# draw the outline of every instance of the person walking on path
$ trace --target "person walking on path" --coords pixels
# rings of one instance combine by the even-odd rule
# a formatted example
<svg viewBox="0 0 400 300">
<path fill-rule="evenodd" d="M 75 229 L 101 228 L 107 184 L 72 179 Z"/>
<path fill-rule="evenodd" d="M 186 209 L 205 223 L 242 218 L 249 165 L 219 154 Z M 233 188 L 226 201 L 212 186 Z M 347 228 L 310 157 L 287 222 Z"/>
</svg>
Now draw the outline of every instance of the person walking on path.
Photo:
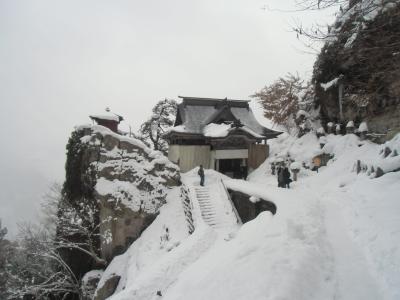
<svg viewBox="0 0 400 300">
<path fill-rule="evenodd" d="M 277 174 L 278 183 L 278 187 L 282 187 L 283 189 L 284 185 L 283 169 L 282 167 L 278 167 Z"/>
<path fill-rule="evenodd" d="M 292 181 L 290 177 L 290 173 L 288 168 L 286 167 L 284 167 L 282 171 L 283 175 L 283 187 L 288 188 L 290 188 L 290 182 Z"/>
<path fill-rule="evenodd" d="M 203 186 L 204 186 L 204 182 L 205 178 L 203 166 L 201 164 L 198 171 L 198 175 L 200 176 L 200 185 Z"/>
</svg>

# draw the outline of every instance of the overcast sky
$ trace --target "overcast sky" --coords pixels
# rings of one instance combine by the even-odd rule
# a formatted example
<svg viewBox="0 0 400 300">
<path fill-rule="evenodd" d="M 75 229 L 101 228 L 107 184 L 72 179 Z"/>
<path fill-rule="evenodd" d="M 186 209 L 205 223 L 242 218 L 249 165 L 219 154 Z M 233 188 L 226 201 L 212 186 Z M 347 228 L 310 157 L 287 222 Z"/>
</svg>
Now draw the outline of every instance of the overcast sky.
<svg viewBox="0 0 400 300">
<path fill-rule="evenodd" d="M 87 115 L 102 112 L 106 106 L 125 117 L 125 127 L 129 124 L 135 129 L 148 117 L 154 104 L 165 97 L 177 99 L 177 95 L 244 99 L 289 71 L 309 77 L 315 57 L 301 53 L 302 46 L 289 28 L 295 18 L 307 24 L 315 20 L 327 22 L 332 18 L 326 13 L 300 13 L 294 14 L 275 12 L 262 9 L 265 5 L 274 8 L 293 9 L 291 1 L 215 0 L 62 0 L 0 0 L 0 95 L 1 107 L 0 130 L 0 217 L 13 235 L 16 231 L 15 222 L 37 219 L 37 206 L 52 181 L 62 182 L 64 177 L 65 145 L 74 125 L 91 122 Z"/>
</svg>

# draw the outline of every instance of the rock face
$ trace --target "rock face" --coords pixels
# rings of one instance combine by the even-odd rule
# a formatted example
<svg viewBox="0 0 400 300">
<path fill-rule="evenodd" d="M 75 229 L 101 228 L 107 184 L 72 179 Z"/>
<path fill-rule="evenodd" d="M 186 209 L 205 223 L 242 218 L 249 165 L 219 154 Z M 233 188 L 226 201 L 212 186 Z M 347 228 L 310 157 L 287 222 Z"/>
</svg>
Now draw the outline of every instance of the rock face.
<svg viewBox="0 0 400 300">
<path fill-rule="evenodd" d="M 121 277 L 117 275 L 115 275 L 111 277 L 96 291 L 96 292 L 93 298 L 93 300 L 104 300 L 111 296 L 113 294 L 117 287 Z"/>
<path fill-rule="evenodd" d="M 391 138 L 400 130 L 400 79 L 398 75 L 400 70 L 400 45 L 398 41 L 400 37 L 399 31 L 400 25 L 400 2 L 384 5 L 375 9 L 366 9 L 370 13 L 361 16 L 359 7 L 364 1 L 353 1 L 352 8 L 342 13 L 332 27 L 330 32 L 335 32 L 335 39 L 329 42 L 323 47 L 314 67 L 313 81 L 315 85 L 316 99 L 316 104 L 320 106 L 321 118 L 325 126 L 330 122 L 345 124 L 353 119 L 356 127 L 363 121 L 367 122 L 370 132 L 382 136 L 384 141 Z"/>
<path fill-rule="evenodd" d="M 101 270 L 92 270 L 85 274 L 83 278 L 82 279 L 81 284 L 82 296 L 83 300 L 92 300 L 98 284 L 103 273 L 103 271 Z"/>
<path fill-rule="evenodd" d="M 100 218 L 101 256 L 109 262 L 116 255 L 123 253 L 131 243 L 137 239 L 141 233 L 154 219 L 158 213 L 159 208 L 164 204 L 166 195 L 169 188 L 180 184 L 180 176 L 178 167 L 172 163 L 158 151 L 151 150 L 138 140 L 119 135 L 102 126 L 82 126 L 76 129 L 80 134 L 84 152 L 82 157 L 84 164 L 89 166 L 93 171 L 96 181 L 94 188 L 94 196 L 98 202 Z"/>
<path fill-rule="evenodd" d="M 236 209 L 240 217 L 242 222 L 245 223 L 254 219 L 258 216 L 258 214 L 264 211 L 269 211 L 273 214 L 276 214 L 277 208 L 275 204 L 269 201 L 257 198 L 253 196 L 248 195 L 241 192 L 228 189 L 229 194 Z"/>
</svg>

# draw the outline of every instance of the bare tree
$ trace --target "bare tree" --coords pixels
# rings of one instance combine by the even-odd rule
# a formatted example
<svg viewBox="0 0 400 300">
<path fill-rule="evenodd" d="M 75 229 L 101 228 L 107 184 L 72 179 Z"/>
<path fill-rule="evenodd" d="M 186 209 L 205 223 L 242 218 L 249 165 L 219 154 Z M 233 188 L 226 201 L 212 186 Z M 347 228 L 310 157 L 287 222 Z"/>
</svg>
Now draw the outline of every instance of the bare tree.
<svg viewBox="0 0 400 300">
<path fill-rule="evenodd" d="M 6 292 L 8 299 L 21 299 L 26 296 L 35 299 L 65 299 L 72 296 L 76 299 L 83 299 L 83 293 L 80 286 L 80 280 L 64 256 L 65 252 L 73 250 L 77 253 L 82 253 L 88 258 L 93 260 L 98 267 L 105 267 L 106 261 L 100 257 L 98 246 L 94 241 L 98 239 L 100 223 L 96 223 L 97 208 L 84 201 L 73 206 L 67 201 L 63 201 L 60 185 L 54 184 L 44 199 L 42 206 L 44 214 L 44 221 L 41 225 L 24 224 L 20 225 L 18 244 L 14 246 L 14 252 L 8 252 L 5 259 L 3 259 L 3 238 L 6 231 L 0 226 L 0 274 L 4 273 L 7 279 Z M 2 264 L 3 260 L 7 262 Z"/>
<path fill-rule="evenodd" d="M 102 223 L 110 221 L 106 219 L 98 223 L 96 219 L 98 213 L 97 206 L 89 202 L 83 201 L 77 204 L 78 207 L 70 205 L 71 204 L 67 201 L 60 202 L 58 207 L 57 230 L 57 236 L 54 242 L 55 246 L 58 250 L 65 249 L 69 250 L 73 249 L 86 254 L 92 259 L 93 259 L 97 266 L 102 267 L 106 266 L 106 261 L 100 257 L 100 251 L 99 246 L 95 241 L 99 240 L 99 229 Z M 77 239 L 73 238 L 75 237 L 80 237 Z"/>
<path fill-rule="evenodd" d="M 5 238 L 7 234 L 7 228 L 3 227 L 2 228 L 2 223 L 0 218 L 0 299 L 5 299 L 7 296 L 7 287 L 8 275 L 6 271 L 6 269 L 10 255 L 12 251 L 12 245 L 10 241 L 9 241 Z"/>
<path fill-rule="evenodd" d="M 71 270 L 61 257 L 54 242 L 52 235 L 49 234 L 46 229 L 35 226 L 31 224 L 20 225 L 20 233 L 18 247 L 9 259 L 6 269 L 8 277 L 7 287 L 8 299 L 23 299 L 27 298 L 40 299 L 54 299 L 54 297 L 61 299 L 65 299 L 73 294 L 81 300 L 80 282 Z"/>
<path fill-rule="evenodd" d="M 321 10 L 329 8 L 337 8 L 336 19 L 333 25 L 319 24 L 315 24 L 310 27 L 306 27 L 299 23 L 293 25 L 293 30 L 297 35 L 298 38 L 306 38 L 303 40 L 306 45 L 311 47 L 316 42 L 335 42 L 343 33 L 347 33 L 347 37 L 355 39 L 356 35 L 363 32 L 367 32 L 372 29 L 367 26 L 377 15 L 399 5 L 400 0 L 382 0 L 378 1 L 372 0 L 301 0 L 296 2 L 299 11 L 316 10 Z M 399 44 L 399 40 L 394 40 L 390 37 L 387 41 L 387 47 L 395 47 Z M 392 19 L 400 16 L 398 12 L 388 18 L 381 26 L 392 23 Z M 374 27 L 372 30 L 376 30 Z"/>
<path fill-rule="evenodd" d="M 305 88 L 303 80 L 300 79 L 298 75 L 294 75 L 289 73 L 285 77 L 281 77 L 272 84 L 263 88 L 263 89 L 251 96 L 259 101 L 263 108 L 265 117 L 273 121 L 274 123 L 285 126 L 288 130 L 294 126 L 294 120 L 299 109 L 299 103 L 301 99 L 301 93 Z"/>
</svg>

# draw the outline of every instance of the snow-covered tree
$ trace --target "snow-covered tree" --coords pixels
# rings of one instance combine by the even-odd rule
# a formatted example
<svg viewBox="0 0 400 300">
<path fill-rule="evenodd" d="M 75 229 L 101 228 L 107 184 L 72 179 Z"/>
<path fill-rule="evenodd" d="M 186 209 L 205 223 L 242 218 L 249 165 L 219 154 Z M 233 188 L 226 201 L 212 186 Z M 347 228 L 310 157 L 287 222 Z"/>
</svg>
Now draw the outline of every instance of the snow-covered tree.
<svg viewBox="0 0 400 300">
<path fill-rule="evenodd" d="M 7 275 L 7 282 L 6 286 L 8 299 L 67 299 L 67 297 L 75 296 L 76 298 L 81 299 L 80 293 L 79 281 L 69 267 L 62 258 L 58 250 L 58 246 L 54 241 L 54 237 L 45 229 L 31 224 L 21 225 L 18 247 L 15 247 L 13 253 L 8 255 L 8 259 L 5 271 Z"/>
<path fill-rule="evenodd" d="M 9 256 L 11 249 L 12 246 L 10 242 L 5 238 L 7 234 L 7 228 L 3 227 L 2 228 L 2 223 L 0 218 L 0 299 L 6 299 L 7 295 L 7 287 L 8 275 L 6 271 L 6 267 L 8 263 Z"/>
<path fill-rule="evenodd" d="M 347 32 L 348 37 L 353 36 L 351 40 L 354 41 L 356 35 L 363 31 L 368 31 L 368 23 L 372 21 L 379 14 L 397 6 L 400 4 L 399 0 L 315 0 L 305 0 L 301 1 L 297 1 L 297 6 L 299 10 L 321 10 L 329 8 L 336 9 L 337 20 L 331 25 L 314 24 L 312 27 L 307 28 L 301 24 L 297 24 L 294 28 L 298 38 L 306 38 L 308 46 L 316 42 L 331 42 L 336 40 L 342 38 L 343 32 Z M 398 45 L 396 37 L 400 37 L 398 32 L 394 31 L 388 34 L 387 47 L 392 47 Z M 384 26 L 393 24 L 393 19 L 400 17 L 397 11 L 394 15 L 387 17 L 385 21 L 382 25 Z"/>
<path fill-rule="evenodd" d="M 174 117 L 176 113 L 177 107 L 177 102 L 172 99 L 165 99 L 160 101 L 156 104 L 152 110 L 152 116 L 145 122 L 141 125 L 140 132 L 141 138 L 146 142 L 152 146 L 154 150 L 158 150 L 166 153 L 168 148 L 168 144 L 163 136 L 166 132 L 169 127 L 173 126 L 174 121 Z"/>
<path fill-rule="evenodd" d="M 59 250 L 64 260 L 78 278 L 98 265 L 104 265 L 104 261 L 100 259 L 99 212 L 98 202 L 94 196 L 94 187 L 96 183 L 96 177 L 94 168 L 85 157 L 85 153 L 87 153 L 87 147 L 97 147 L 92 145 L 81 143 L 81 139 L 85 134 L 80 131 L 74 131 L 71 136 L 67 145 L 66 178 L 59 196 L 57 211 L 56 240 L 59 245 Z M 66 246 L 72 243 L 72 246 Z"/>
<path fill-rule="evenodd" d="M 106 261 L 100 257 L 100 247 L 98 242 L 99 238 L 99 229 L 101 222 L 98 221 L 98 209 L 97 204 L 90 201 L 82 201 L 73 206 L 67 201 L 61 200 L 58 205 L 57 220 L 57 235 L 55 240 L 55 244 L 58 250 L 68 255 L 71 250 L 74 250 L 93 260 L 96 266 L 103 267 L 106 265 Z M 107 220 L 102 220 L 102 222 L 107 222 Z"/>
<path fill-rule="evenodd" d="M 60 184 L 54 184 L 44 199 L 42 206 L 44 216 L 42 224 L 38 225 L 26 224 L 20 225 L 20 232 L 17 245 L 5 248 L 9 244 L 4 241 L 5 230 L 0 226 L 0 282 L 5 281 L 4 286 L 8 299 L 19 299 L 30 297 L 34 299 L 68 299 L 82 299 L 82 292 L 80 288 L 80 279 L 79 266 L 71 264 L 70 255 L 74 256 L 74 263 L 78 257 L 83 265 L 92 260 L 97 267 L 104 267 L 106 263 L 99 255 L 99 247 L 97 243 L 100 223 L 96 221 L 97 206 L 90 201 L 82 201 L 73 205 L 64 199 Z M 0 296 L 3 291 L 0 287 Z M 0 297 L 1 300 L 7 297 Z"/>
</svg>

